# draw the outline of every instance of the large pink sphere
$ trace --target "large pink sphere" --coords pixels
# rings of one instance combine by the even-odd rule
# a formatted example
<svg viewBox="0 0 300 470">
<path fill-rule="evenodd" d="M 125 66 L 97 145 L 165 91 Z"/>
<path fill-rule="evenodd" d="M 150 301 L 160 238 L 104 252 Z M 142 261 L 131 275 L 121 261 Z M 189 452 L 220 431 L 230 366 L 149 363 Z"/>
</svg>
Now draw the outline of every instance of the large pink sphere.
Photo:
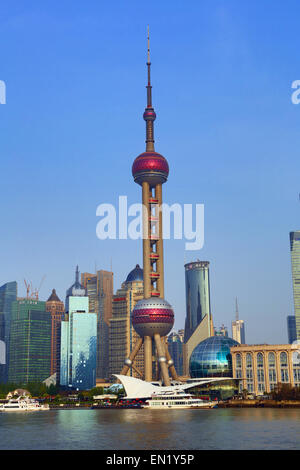
<svg viewBox="0 0 300 470">
<path fill-rule="evenodd" d="M 167 181 L 168 176 L 169 172 L 169 168 L 167 160 L 161 155 L 155 152 L 144 152 L 136 158 L 133 164 L 132 168 L 132 172 L 135 182 L 141 185 L 145 181 L 152 185 L 161 184 Z"/>
<path fill-rule="evenodd" d="M 174 322 L 174 313 L 170 304 L 165 299 L 153 297 L 148 299 L 143 299 L 137 302 L 132 313 L 132 323 L 136 331 L 141 337 L 146 336 L 153 337 L 157 332 L 161 336 L 166 336 L 172 329 Z"/>
</svg>

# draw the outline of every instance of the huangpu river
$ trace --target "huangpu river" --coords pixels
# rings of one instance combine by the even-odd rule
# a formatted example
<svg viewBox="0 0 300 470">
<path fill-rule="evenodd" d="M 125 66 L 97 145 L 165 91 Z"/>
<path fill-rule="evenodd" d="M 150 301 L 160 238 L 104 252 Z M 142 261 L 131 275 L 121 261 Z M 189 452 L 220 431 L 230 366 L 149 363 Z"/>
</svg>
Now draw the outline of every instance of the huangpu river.
<svg viewBox="0 0 300 470">
<path fill-rule="evenodd" d="M 300 448 L 300 409 L 246 408 L 232 408 L 228 409 L 196 410 L 142 410 L 138 409 L 110 410 L 55 410 L 32 412 L 0 413 L 0 449 L 17 450 L 126 450 L 130 449 L 141 450 L 249 450 L 257 449 L 266 450 L 294 450 Z"/>
</svg>

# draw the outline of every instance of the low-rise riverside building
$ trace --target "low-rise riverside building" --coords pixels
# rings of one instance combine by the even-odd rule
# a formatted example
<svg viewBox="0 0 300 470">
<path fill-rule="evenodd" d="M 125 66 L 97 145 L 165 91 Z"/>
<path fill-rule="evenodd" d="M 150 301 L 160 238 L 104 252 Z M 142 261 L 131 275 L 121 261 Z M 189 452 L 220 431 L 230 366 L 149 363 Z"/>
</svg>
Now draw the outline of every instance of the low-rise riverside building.
<svg viewBox="0 0 300 470">
<path fill-rule="evenodd" d="M 239 379 L 239 391 L 245 390 L 256 395 L 260 395 L 271 392 L 279 383 L 288 384 L 293 387 L 300 387 L 300 342 L 296 342 L 292 344 L 274 345 L 236 345 L 231 347 L 233 378 Z"/>
</svg>

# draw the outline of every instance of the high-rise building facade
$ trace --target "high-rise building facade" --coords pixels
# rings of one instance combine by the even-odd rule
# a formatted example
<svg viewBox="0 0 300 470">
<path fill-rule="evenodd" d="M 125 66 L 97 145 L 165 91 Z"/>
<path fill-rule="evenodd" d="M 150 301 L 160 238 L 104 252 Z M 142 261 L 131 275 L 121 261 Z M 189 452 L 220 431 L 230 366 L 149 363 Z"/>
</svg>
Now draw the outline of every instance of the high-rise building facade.
<svg viewBox="0 0 300 470">
<path fill-rule="evenodd" d="M 300 340 L 300 231 L 294 231 L 290 233 L 290 249 L 291 253 L 292 275 L 293 290 L 294 300 L 294 310 L 296 326 L 296 330 L 297 340 Z"/>
<path fill-rule="evenodd" d="M 297 340 L 296 325 L 296 319 L 295 315 L 289 315 L 287 318 L 287 325 L 288 339 L 288 343 L 291 344 L 295 341 Z"/>
<path fill-rule="evenodd" d="M 58 346 L 60 327 L 61 322 L 64 318 L 64 314 L 65 310 L 64 304 L 59 298 L 56 293 L 56 289 L 53 289 L 51 294 L 48 299 L 46 303 L 46 311 L 50 313 L 51 317 L 51 325 L 52 323 L 51 332 L 51 357 L 50 376 L 57 372 L 57 352 Z"/>
<path fill-rule="evenodd" d="M 61 322 L 60 362 L 60 385 L 78 390 L 87 390 L 93 388 L 96 384 L 96 363 L 97 341 L 97 317 L 95 313 L 89 313 L 89 300 L 87 296 L 69 296 L 68 301 L 68 313 L 64 321 Z"/>
<path fill-rule="evenodd" d="M 8 376 L 9 354 L 10 329 L 11 321 L 11 316 L 12 302 L 17 300 L 17 284 L 14 280 L 13 282 L 9 282 L 0 287 L 0 337 L 1 345 L 2 359 L 0 362 L 0 382 L 7 382 Z"/>
<path fill-rule="evenodd" d="M 237 297 L 236 299 L 236 310 L 235 321 L 232 322 L 232 338 L 236 341 L 241 344 L 245 344 L 246 343 L 245 336 L 245 328 L 244 321 L 239 319 L 239 314 Z"/>
<path fill-rule="evenodd" d="M 190 338 L 198 326 L 206 315 L 208 316 L 208 326 L 207 337 L 210 337 L 214 333 L 210 331 L 211 322 L 210 321 L 211 313 L 210 294 L 209 261 L 197 261 L 195 262 L 187 263 L 185 266 L 185 276 L 186 298 L 186 309 L 185 332 L 184 342 L 186 343 Z"/>
<path fill-rule="evenodd" d="M 174 332 L 171 332 L 167 339 L 168 341 L 168 348 L 171 356 L 174 362 L 174 365 L 178 375 L 181 376 L 183 375 L 183 338 L 182 334 L 179 333 L 181 332 L 172 331 Z"/>
<path fill-rule="evenodd" d="M 67 290 L 66 297 L 66 312 L 64 321 L 62 321 L 60 326 L 59 357 L 59 364 L 57 373 L 59 377 L 59 382 L 61 386 L 71 388 L 78 390 L 85 390 L 93 388 L 96 384 L 97 343 L 97 316 L 95 312 L 89 312 L 89 298 L 87 295 L 87 290 L 79 281 L 79 270 L 76 266 L 75 283 Z"/>
<path fill-rule="evenodd" d="M 29 382 L 41 382 L 50 376 L 51 349 L 51 315 L 46 310 L 45 302 L 32 299 L 18 299 L 12 303 L 12 312 L 10 332 L 9 364 L 8 373 L 8 381 L 14 383 L 21 384 L 25 384 Z"/>
<path fill-rule="evenodd" d="M 236 341 L 241 344 L 245 344 L 245 330 L 244 321 L 242 320 L 237 320 L 232 322 L 232 338 Z"/>
<path fill-rule="evenodd" d="M 109 377 L 113 374 L 119 374 L 123 366 L 125 358 L 129 356 L 130 352 L 135 346 L 139 338 L 139 336 L 133 328 L 131 315 L 133 309 L 137 302 L 143 298 L 143 270 L 137 265 L 128 275 L 125 281 L 113 297 L 113 306 L 112 316 L 110 320 L 109 337 Z M 134 367 L 130 371 L 131 376 L 143 379 L 144 373 L 144 352 L 143 345 L 137 354 Z"/>
<path fill-rule="evenodd" d="M 96 372 L 97 378 L 106 379 L 109 375 L 109 322 L 112 315 L 113 282 L 113 272 L 102 270 L 98 270 L 96 274 L 86 273 L 82 273 L 81 278 L 82 285 L 86 288 L 87 294 L 89 298 L 89 311 L 97 314 L 97 370 Z"/>
</svg>

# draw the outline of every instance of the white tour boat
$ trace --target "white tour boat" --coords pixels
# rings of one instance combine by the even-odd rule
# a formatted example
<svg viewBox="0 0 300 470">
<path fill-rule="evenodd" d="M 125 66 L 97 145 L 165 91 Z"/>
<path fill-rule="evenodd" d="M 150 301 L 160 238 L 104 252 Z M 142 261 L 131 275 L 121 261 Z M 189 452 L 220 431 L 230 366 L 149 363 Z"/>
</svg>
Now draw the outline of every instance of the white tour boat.
<svg viewBox="0 0 300 470">
<path fill-rule="evenodd" d="M 17 397 L 19 398 L 14 398 L 10 399 L 7 403 L 0 403 L 0 412 L 21 411 L 32 411 L 49 410 L 49 405 L 41 405 L 37 400 L 31 399 L 27 397 Z"/>
<path fill-rule="evenodd" d="M 151 395 L 151 399 L 147 400 L 143 406 L 142 404 L 142 408 L 155 409 L 209 409 L 213 408 L 217 406 L 217 402 L 208 401 L 193 397 L 191 394 L 188 394 L 183 391 L 167 391 Z"/>
</svg>

